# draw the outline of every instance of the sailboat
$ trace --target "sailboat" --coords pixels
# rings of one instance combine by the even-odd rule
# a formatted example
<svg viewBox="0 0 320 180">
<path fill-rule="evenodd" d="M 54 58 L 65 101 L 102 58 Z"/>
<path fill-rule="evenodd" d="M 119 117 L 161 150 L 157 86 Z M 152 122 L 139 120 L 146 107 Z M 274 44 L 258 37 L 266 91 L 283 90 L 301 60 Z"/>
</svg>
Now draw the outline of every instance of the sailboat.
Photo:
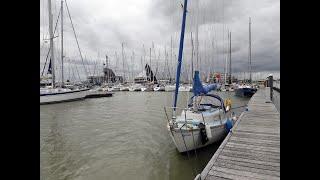
<svg viewBox="0 0 320 180">
<path fill-rule="evenodd" d="M 142 88 L 145 88 L 140 84 L 134 84 L 136 83 L 132 84 L 133 85 L 129 86 L 129 91 L 133 92 L 134 91 L 142 91 Z"/>
<path fill-rule="evenodd" d="M 232 83 L 232 79 L 231 66 L 231 36 L 231 32 L 228 32 L 228 46 L 229 56 L 225 58 L 224 79 L 224 83 L 220 90 L 224 92 L 232 92 L 234 91 L 234 87 Z"/>
<path fill-rule="evenodd" d="M 152 82 L 148 82 L 146 83 L 141 87 L 141 91 L 144 92 L 149 92 L 154 91 L 154 86 L 156 85 Z"/>
<path fill-rule="evenodd" d="M 194 95 L 190 99 L 187 108 L 182 108 L 181 115 L 176 117 L 174 115 L 171 120 L 169 120 L 167 127 L 171 137 L 173 141 L 179 152 L 184 152 L 200 148 L 216 142 L 222 140 L 230 129 L 230 125 L 232 126 L 235 117 L 231 117 L 230 106 L 225 106 L 222 98 L 217 95 L 213 94 L 209 94 L 209 92 L 218 88 L 219 88 L 219 84 L 213 84 L 206 86 L 202 86 L 199 76 L 199 71 L 195 71 L 194 78 L 193 87 L 193 91 Z"/>
<path fill-rule="evenodd" d="M 158 84 L 154 87 L 154 91 L 165 91 L 165 85 L 159 84 Z"/>
<path fill-rule="evenodd" d="M 174 91 L 176 87 L 175 86 L 175 85 L 174 85 L 169 84 L 165 85 L 165 91 L 168 92 Z"/>
<path fill-rule="evenodd" d="M 235 90 L 235 94 L 236 96 L 245 97 L 251 97 L 256 93 L 257 89 L 251 84 L 252 82 L 251 65 L 251 19 L 249 16 L 249 57 L 248 55 L 249 63 L 249 69 L 250 75 L 249 80 L 249 84 L 246 84 L 238 85 Z"/>
<path fill-rule="evenodd" d="M 171 84 L 172 78 L 170 72 L 171 71 L 168 71 L 170 75 L 169 76 L 169 84 L 168 82 L 165 86 L 165 90 L 166 92 L 170 92 L 175 91 L 176 87 L 174 84 Z M 170 47 L 170 62 L 172 62 L 173 58 L 173 41 L 171 36 Z M 169 67 L 168 68 L 169 70 Z"/>
<path fill-rule="evenodd" d="M 62 82 L 60 87 L 57 87 L 55 81 L 55 69 L 54 62 L 55 64 L 54 51 L 54 45 L 53 38 L 54 40 L 53 27 L 53 20 L 51 6 L 51 0 L 48 0 L 49 23 L 50 47 L 50 51 L 51 55 L 48 71 L 48 72 L 52 74 L 51 85 L 44 88 L 40 88 L 40 105 L 45 104 L 59 103 L 62 102 L 79 100 L 84 99 L 87 94 L 89 90 L 89 88 L 81 88 L 77 87 L 73 89 L 65 88 L 64 84 L 63 69 L 63 56 L 64 58 L 63 51 L 63 0 L 61 0 L 61 63 L 62 61 L 61 76 Z"/>
<path fill-rule="evenodd" d="M 187 108 L 178 108 L 177 106 L 178 93 L 181 70 L 185 26 L 187 6 L 187 0 L 184 0 L 184 6 L 180 42 L 179 53 L 177 67 L 176 84 L 174 100 L 172 118 L 169 119 L 166 108 L 164 109 L 168 119 L 167 128 L 176 147 L 179 152 L 184 152 L 203 147 L 223 139 L 232 126 L 231 115 L 229 119 L 230 111 L 226 111 L 231 107 L 226 108 L 222 98 L 214 94 L 209 94 L 210 91 L 219 88 L 219 84 L 212 84 L 205 86 L 203 86 L 200 80 L 199 71 L 194 71 L 193 86 L 193 96 L 191 97 Z M 176 109 L 182 109 L 181 116 L 176 116 Z"/>
<path fill-rule="evenodd" d="M 142 72 L 141 72 L 135 77 L 133 82 L 129 87 L 129 91 L 141 91 L 145 90 L 144 87 L 145 89 L 144 83 L 145 85 L 148 81 L 147 75 L 145 74 L 147 74 L 145 69 L 142 69 Z"/>
<path fill-rule="evenodd" d="M 129 91 L 130 89 L 130 87 L 126 84 L 122 85 L 119 85 L 118 87 L 120 91 Z M 117 86 L 115 86 L 114 89 L 117 90 Z"/>
<path fill-rule="evenodd" d="M 181 85 L 178 90 L 178 91 L 183 92 L 190 92 L 192 90 L 192 86 L 191 86 L 187 84 L 183 85 Z"/>
</svg>

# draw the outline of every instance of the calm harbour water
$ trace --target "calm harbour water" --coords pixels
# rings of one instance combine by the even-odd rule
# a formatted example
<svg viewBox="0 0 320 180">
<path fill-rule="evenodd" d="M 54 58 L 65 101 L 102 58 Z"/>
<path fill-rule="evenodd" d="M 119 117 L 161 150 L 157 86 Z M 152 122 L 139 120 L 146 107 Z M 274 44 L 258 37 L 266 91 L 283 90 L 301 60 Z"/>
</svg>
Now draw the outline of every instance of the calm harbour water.
<svg viewBox="0 0 320 180">
<path fill-rule="evenodd" d="M 159 180 L 171 179 L 184 180 L 193 179 L 195 175 L 201 172 L 218 147 L 219 143 L 197 150 L 197 157 L 193 152 L 188 159 L 187 154 L 181 154 L 177 151 L 166 127 L 167 120 L 163 108 L 165 106 L 172 106 L 173 92 L 116 92 L 112 97 L 93 99 L 87 99 L 82 101 L 40 106 L 40 153 L 40 175 L 42 180 L 71 179 L 83 180 L 92 179 L 104 180 L 107 179 L 136 179 L 142 180 L 146 179 Z M 217 93 L 222 97 L 231 97 L 233 107 L 246 105 L 249 99 L 235 97 L 234 93 L 221 92 Z M 190 93 L 184 92 L 180 92 L 179 97 L 179 107 L 185 107 L 187 98 Z M 239 115 L 245 108 L 240 108 L 233 110 Z"/>
</svg>

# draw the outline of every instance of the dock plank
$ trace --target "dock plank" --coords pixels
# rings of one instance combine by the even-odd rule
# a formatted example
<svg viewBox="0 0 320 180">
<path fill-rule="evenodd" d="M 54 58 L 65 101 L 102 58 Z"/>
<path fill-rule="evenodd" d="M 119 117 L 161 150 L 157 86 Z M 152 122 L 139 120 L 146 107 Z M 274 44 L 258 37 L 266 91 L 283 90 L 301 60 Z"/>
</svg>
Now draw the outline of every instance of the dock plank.
<svg viewBox="0 0 320 180">
<path fill-rule="evenodd" d="M 215 179 L 280 179 L 280 115 L 278 111 L 267 95 L 271 92 L 269 88 L 263 88 L 258 90 L 248 103 L 248 111 L 243 112 L 229 133 L 200 175 L 200 178 L 208 180 Z"/>
<path fill-rule="evenodd" d="M 238 164 L 234 163 L 235 162 L 218 161 L 217 161 L 215 165 L 215 166 L 225 168 L 238 170 L 256 173 L 274 176 L 280 176 L 280 172 L 277 170 L 273 170 L 265 168 L 259 168 L 259 166 L 251 167 Z"/>
<path fill-rule="evenodd" d="M 237 157 L 230 157 L 222 155 L 221 156 L 220 154 L 219 159 L 223 159 L 236 161 L 241 162 L 246 162 L 254 164 L 258 164 L 271 166 L 280 167 L 280 163 L 263 161 L 258 160 L 248 159 Z"/>
<path fill-rule="evenodd" d="M 278 172 L 280 171 L 280 167 L 278 166 L 276 166 L 261 164 L 249 162 L 238 161 L 227 159 L 222 158 L 218 158 L 217 161 L 217 165 L 219 165 L 219 163 L 226 163 L 240 166 L 244 167 L 248 167 L 260 169 L 264 169 L 274 171 L 278 171 Z"/>
<path fill-rule="evenodd" d="M 259 173 L 251 172 L 249 171 L 239 170 L 228 168 L 221 167 L 217 166 L 213 166 L 212 169 L 213 170 L 208 173 L 214 175 L 213 171 L 218 171 L 235 175 L 240 175 L 248 178 L 263 179 L 280 179 L 280 177 L 279 176 L 263 174 Z"/>
</svg>

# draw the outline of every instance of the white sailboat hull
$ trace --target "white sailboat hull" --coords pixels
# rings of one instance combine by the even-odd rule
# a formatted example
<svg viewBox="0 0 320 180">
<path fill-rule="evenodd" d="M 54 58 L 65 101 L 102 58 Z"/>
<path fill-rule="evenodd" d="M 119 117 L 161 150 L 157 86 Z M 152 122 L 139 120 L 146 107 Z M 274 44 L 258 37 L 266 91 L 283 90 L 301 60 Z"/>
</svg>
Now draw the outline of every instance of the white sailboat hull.
<svg viewBox="0 0 320 180">
<path fill-rule="evenodd" d="M 137 84 L 133 85 L 132 84 L 129 88 L 130 93 L 131 92 L 138 91 L 142 91 L 142 87 L 143 88 L 141 85 Z"/>
<path fill-rule="evenodd" d="M 152 89 L 155 91 L 165 91 L 165 86 L 157 86 Z"/>
<path fill-rule="evenodd" d="M 208 127 L 206 130 L 207 130 L 207 135 L 211 132 L 211 137 L 208 137 L 209 141 L 204 144 L 203 145 L 201 141 L 200 130 L 198 129 L 189 130 L 181 129 L 183 130 L 175 129 L 171 130 L 170 135 L 176 147 L 179 152 L 184 152 L 200 148 L 212 144 L 221 140 L 227 135 L 227 131 L 224 124 L 221 125 Z M 210 128 L 210 132 L 209 131 L 208 133 L 208 128 Z"/>
<path fill-rule="evenodd" d="M 191 86 L 182 86 L 178 88 L 178 91 L 183 92 L 190 92 L 191 88 Z"/>
<path fill-rule="evenodd" d="M 221 140 L 225 137 L 228 131 L 226 125 L 228 117 L 230 114 L 223 110 L 219 107 L 216 108 L 204 105 L 208 109 L 204 111 L 195 111 L 195 109 L 182 110 L 181 115 L 174 118 L 168 123 L 167 127 L 170 135 L 175 145 L 179 152 L 184 152 L 200 148 L 211 144 Z M 203 145 L 201 140 L 207 139 Z M 205 134 L 201 133 L 201 130 L 205 131 Z M 199 106 L 199 108 L 203 108 Z"/>
<path fill-rule="evenodd" d="M 113 93 L 110 92 L 106 90 L 100 89 L 96 90 L 91 90 L 87 91 L 85 98 L 93 98 L 104 97 L 108 97 L 112 96 Z"/>
<path fill-rule="evenodd" d="M 74 90 L 66 92 L 55 93 L 41 94 L 40 97 L 40 105 L 45 104 L 50 104 L 64 102 L 79 100 L 84 99 L 87 94 L 89 89 L 86 89 L 82 90 Z"/>
<path fill-rule="evenodd" d="M 166 85 L 165 87 L 165 91 L 170 92 L 170 91 L 174 91 L 175 90 L 175 86 L 173 85 Z"/>
<path fill-rule="evenodd" d="M 121 88 L 119 87 L 112 87 L 107 89 L 109 90 L 107 91 L 113 92 L 117 92 L 121 90 Z"/>
<path fill-rule="evenodd" d="M 143 92 L 148 92 L 153 91 L 155 90 L 151 87 L 142 87 L 141 90 Z"/>
<path fill-rule="evenodd" d="M 129 91 L 129 87 L 120 87 L 118 91 Z"/>
</svg>

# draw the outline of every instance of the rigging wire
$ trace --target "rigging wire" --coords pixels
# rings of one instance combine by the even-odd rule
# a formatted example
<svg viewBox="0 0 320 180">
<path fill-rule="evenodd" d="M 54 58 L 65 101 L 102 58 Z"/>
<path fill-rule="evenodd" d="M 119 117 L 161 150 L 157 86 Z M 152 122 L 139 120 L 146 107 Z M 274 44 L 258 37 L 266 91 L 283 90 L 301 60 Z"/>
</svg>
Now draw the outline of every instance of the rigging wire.
<svg viewBox="0 0 320 180">
<path fill-rule="evenodd" d="M 48 59 L 51 49 L 49 47 L 48 53 L 47 53 L 45 62 L 42 73 L 41 74 L 42 77 L 47 63 Z M 58 17 L 56 21 L 54 32 L 53 34 L 55 34 L 57 27 L 60 15 L 61 11 L 59 11 Z"/>
<path fill-rule="evenodd" d="M 84 63 L 84 61 L 81 51 L 78 40 L 77 35 L 75 31 L 72 19 L 70 13 L 67 3 L 67 0 L 65 0 L 65 3 L 68 14 L 68 16 L 70 20 L 72 28 L 76 41 L 77 45 L 80 55 L 82 63 L 86 76 L 88 76 L 88 73 Z M 91 74 L 90 71 L 89 73 Z"/>
</svg>

